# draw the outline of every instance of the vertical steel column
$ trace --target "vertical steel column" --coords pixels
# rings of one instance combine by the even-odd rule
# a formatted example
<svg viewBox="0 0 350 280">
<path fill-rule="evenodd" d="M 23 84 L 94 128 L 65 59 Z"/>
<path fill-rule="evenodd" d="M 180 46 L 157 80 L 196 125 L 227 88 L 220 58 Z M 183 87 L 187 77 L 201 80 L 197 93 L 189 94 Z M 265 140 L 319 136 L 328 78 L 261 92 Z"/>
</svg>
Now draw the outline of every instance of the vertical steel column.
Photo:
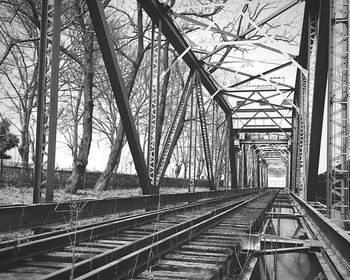
<svg viewBox="0 0 350 280">
<path fill-rule="evenodd" d="M 36 132 L 35 155 L 34 182 L 33 191 L 33 203 L 41 203 L 41 194 L 43 174 L 43 154 L 44 132 L 44 119 L 45 115 L 44 113 L 45 107 L 46 74 L 46 63 L 47 41 L 48 17 L 48 1 L 43 0 L 41 4 L 41 16 L 40 35 L 39 58 L 38 90 L 37 101 L 37 121 Z"/>
<path fill-rule="evenodd" d="M 288 158 L 286 174 L 286 188 L 290 189 L 291 187 L 291 177 L 292 169 L 291 171 L 292 166 L 291 153 L 292 155 L 291 151 L 292 153 L 291 149 L 291 145 L 289 145 L 288 150 Z"/>
<path fill-rule="evenodd" d="M 299 145 L 298 144 L 298 129 L 299 125 L 298 120 L 298 114 L 297 110 L 293 107 L 293 114 L 292 118 L 293 130 L 293 144 L 291 150 L 292 148 L 292 158 L 291 163 L 292 167 L 291 180 L 292 184 L 291 185 L 291 191 L 297 194 L 298 194 L 298 178 L 297 165 L 298 167 L 297 160 L 297 153 Z"/>
<path fill-rule="evenodd" d="M 210 145 L 208 137 L 207 126 L 206 118 L 205 114 L 203 97 L 201 81 L 200 80 L 200 75 L 197 74 L 196 85 L 196 91 L 198 110 L 202 135 L 203 145 L 206 162 L 207 172 L 208 170 L 208 178 L 211 190 L 215 190 L 216 185 L 215 187 L 213 172 L 213 166 L 212 159 L 210 153 Z"/>
<path fill-rule="evenodd" d="M 350 107 L 349 88 L 349 2 L 344 0 L 331 0 L 330 13 L 330 48 L 329 52 L 330 66 L 328 85 L 328 90 L 329 94 L 328 99 L 328 149 L 327 154 L 328 158 L 327 181 L 327 214 L 329 218 L 334 218 L 349 219 L 349 139 L 350 135 L 349 130 L 348 111 Z"/>
<path fill-rule="evenodd" d="M 161 33 L 161 22 L 159 19 L 158 25 L 158 29 L 153 22 L 152 28 L 151 51 L 151 73 L 150 86 L 149 109 L 149 117 L 148 140 L 148 158 L 147 156 L 148 171 L 152 187 L 155 189 L 157 186 L 157 172 L 156 167 L 158 160 L 158 148 L 156 145 L 156 140 L 158 128 L 158 106 L 159 100 L 160 78 L 160 67 Z"/>
<path fill-rule="evenodd" d="M 229 159 L 231 178 L 231 189 L 238 189 L 238 185 L 237 176 L 238 172 L 237 167 L 237 159 L 238 161 L 237 153 L 237 149 L 235 146 L 235 140 L 238 140 L 238 134 L 234 132 L 233 127 L 233 123 L 231 114 L 226 116 L 227 122 L 228 138 L 229 144 L 228 142 L 229 148 Z"/>
<path fill-rule="evenodd" d="M 293 120 L 292 118 L 293 132 L 292 161 L 291 188 L 293 192 L 299 194 L 300 189 L 304 189 L 304 180 L 302 180 L 303 163 L 304 131 L 304 109 L 305 91 L 305 77 L 301 70 L 297 69 L 294 98 L 293 102 L 299 109 L 293 108 Z M 309 24 L 310 20 L 310 10 L 311 0 L 307 0 L 305 4 L 303 22 L 300 47 L 299 54 L 299 58 L 298 63 L 305 69 L 307 69 L 309 57 L 309 46 L 310 38 L 309 34 L 310 28 Z"/>
<path fill-rule="evenodd" d="M 260 182 L 260 157 L 257 153 L 256 158 L 257 156 L 257 165 L 256 169 L 257 175 L 257 180 L 256 187 L 261 187 Z"/>
<path fill-rule="evenodd" d="M 212 123 L 211 142 L 211 151 L 212 151 L 211 155 L 211 159 L 213 166 L 213 182 L 215 186 L 215 188 L 217 187 L 216 182 L 217 184 L 217 164 L 218 164 L 216 159 L 215 148 L 213 148 L 217 145 L 216 140 L 216 124 L 215 105 L 216 103 L 213 99 L 212 102 Z"/>
<path fill-rule="evenodd" d="M 225 180 L 225 189 L 228 189 L 228 187 L 230 184 L 230 177 L 229 173 L 230 165 L 229 161 L 230 143 L 230 129 L 227 118 L 226 120 L 226 131 L 225 148 L 225 164 L 224 168 L 225 172 L 224 176 Z"/>
<path fill-rule="evenodd" d="M 214 142 L 212 147 L 213 161 L 212 159 L 213 165 L 214 169 L 215 167 L 214 174 L 214 179 L 215 189 L 217 189 L 220 183 L 221 172 L 219 172 L 219 168 L 221 168 L 221 160 L 218 159 L 220 159 L 219 154 L 218 144 L 221 145 L 221 140 L 219 144 L 218 133 L 219 126 L 218 122 L 219 116 L 218 108 L 218 104 L 217 104 L 214 99 L 213 103 L 214 123 L 213 122 L 214 127 L 213 131 L 214 135 Z"/>
<path fill-rule="evenodd" d="M 48 151 L 47 176 L 46 197 L 45 195 L 46 202 L 53 202 L 53 198 L 55 179 L 55 164 L 56 142 L 57 120 L 58 95 L 59 77 L 59 66 L 60 58 L 59 60 L 60 48 L 60 38 L 61 16 L 61 0 L 56 0 L 58 1 L 54 1 L 54 12 L 52 36 L 52 48 L 51 71 L 51 83 L 50 96 L 49 119 Z"/>
<path fill-rule="evenodd" d="M 194 95 L 192 92 L 191 96 L 191 100 L 190 105 L 191 103 L 190 112 L 190 128 L 189 135 L 190 133 L 189 140 L 189 185 L 188 190 L 189 192 L 194 191 L 195 187 L 195 166 L 193 166 L 193 171 L 192 168 L 192 160 L 193 156 L 192 155 L 193 147 L 195 151 L 196 149 L 196 133 L 197 135 L 196 115 L 197 111 L 196 110 L 196 105 L 194 97 Z M 194 131 L 195 135 L 195 139 L 193 139 L 193 134 L 192 136 L 193 130 L 193 123 L 195 127 Z M 194 75 L 194 80 L 196 80 L 196 75 Z M 193 146 L 193 142 L 195 143 Z M 195 115 L 194 113 L 195 110 Z"/>
<path fill-rule="evenodd" d="M 195 103 L 196 103 L 194 98 L 194 127 L 194 143 L 193 148 L 194 146 L 193 164 L 193 174 L 192 183 L 192 187 L 193 193 L 195 190 L 196 172 L 197 153 L 198 132 L 197 115 L 198 117 L 198 108 Z M 209 180 L 210 188 L 211 186 L 210 182 Z M 198 96 L 197 97 L 198 99 Z"/>
<path fill-rule="evenodd" d="M 309 163 L 308 170 L 308 190 L 307 201 L 315 201 L 317 196 L 318 188 L 317 179 L 318 181 L 318 170 L 320 155 L 320 151 L 322 134 L 324 107 L 326 96 L 328 65 L 329 65 L 328 60 L 329 49 L 328 45 L 329 39 L 329 0 L 319 2 L 318 14 L 313 16 L 319 20 L 312 20 L 310 24 L 317 25 L 313 43 L 313 52 L 316 56 L 314 65 L 315 73 L 311 82 L 309 83 L 313 83 L 313 89 L 312 112 L 310 136 L 310 144 L 308 158 Z M 315 59 L 311 55 L 311 62 Z M 317 10 L 315 7 L 311 10 Z"/>
<path fill-rule="evenodd" d="M 242 166 L 243 172 L 243 188 L 247 188 L 248 176 L 248 169 L 247 152 L 247 145 L 245 144 L 243 144 L 243 150 L 242 148 L 243 156 L 243 162 Z"/>
<path fill-rule="evenodd" d="M 239 162 L 240 160 L 239 167 L 239 176 L 240 184 L 239 184 L 241 189 L 244 188 L 244 174 L 245 170 L 244 161 L 245 157 L 244 155 L 245 153 L 244 144 L 241 143 L 240 146 L 240 155 Z"/>
</svg>

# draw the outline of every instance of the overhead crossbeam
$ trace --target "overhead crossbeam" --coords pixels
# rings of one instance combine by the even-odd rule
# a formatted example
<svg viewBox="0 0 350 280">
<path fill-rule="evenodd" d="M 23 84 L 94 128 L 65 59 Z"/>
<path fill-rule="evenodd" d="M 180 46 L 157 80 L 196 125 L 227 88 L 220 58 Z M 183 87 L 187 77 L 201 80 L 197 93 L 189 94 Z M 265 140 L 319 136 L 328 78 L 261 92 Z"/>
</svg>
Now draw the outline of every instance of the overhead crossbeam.
<svg viewBox="0 0 350 280">
<path fill-rule="evenodd" d="M 239 75 L 251 78 L 256 77 L 257 80 L 259 80 L 269 82 L 275 84 L 275 82 L 274 82 L 269 79 L 264 78 L 259 75 L 257 78 L 256 75 L 252 75 L 235 69 L 219 66 L 212 62 L 205 62 L 206 65 L 214 67 L 218 69 L 219 69 Z M 289 89 L 289 90 L 293 90 L 295 89 L 291 86 L 287 84 L 282 83 L 278 83 L 278 86 L 285 87 Z M 231 92 L 231 88 L 229 91 Z M 227 90 L 229 89 L 224 89 Z"/>
<path fill-rule="evenodd" d="M 280 70 L 288 66 L 292 65 L 292 62 L 290 61 L 283 64 L 265 71 L 260 74 L 260 73 L 254 76 L 249 77 L 249 78 L 239 82 L 228 87 L 231 88 L 237 87 L 241 85 L 249 82 L 259 78 L 263 78 L 264 76 Z M 266 81 L 265 78 L 264 80 Z M 268 82 L 268 79 L 267 80 Z"/>
<path fill-rule="evenodd" d="M 253 133 L 268 133 L 277 132 L 281 132 L 281 129 L 277 127 L 267 127 L 263 128 L 257 127 L 252 128 L 246 127 L 241 129 L 240 128 L 240 132 Z M 283 129 L 285 133 L 290 133 L 292 132 L 292 128 L 290 127 L 285 128 L 285 126 Z"/>
<path fill-rule="evenodd" d="M 156 144 L 156 140 L 158 133 L 158 110 L 159 102 L 160 80 L 160 70 L 161 48 L 161 23 L 158 24 L 158 30 L 153 22 L 152 28 L 151 51 L 151 71 L 149 102 L 149 115 L 148 138 L 148 151 L 147 160 L 148 172 L 150 179 L 152 187 L 155 188 L 157 187 L 157 172 L 156 167 L 158 160 L 158 147 Z"/>
<path fill-rule="evenodd" d="M 253 144 L 257 145 L 268 144 L 285 145 L 288 145 L 289 143 L 290 142 L 286 139 L 241 139 L 240 142 L 246 144 Z"/>
<path fill-rule="evenodd" d="M 264 25 L 281 14 L 288 10 L 298 3 L 299 3 L 299 0 L 293 0 L 285 6 L 280 9 L 269 15 L 258 23 L 256 24 L 259 28 L 260 27 Z M 202 58 L 201 59 L 203 60 L 212 56 L 220 51 L 226 47 L 228 46 L 222 46 L 207 54 Z M 239 35 L 240 38 L 243 38 L 256 29 L 255 28 L 254 26 L 249 27 L 247 30 L 240 34 Z"/>
<path fill-rule="evenodd" d="M 276 113 L 275 109 L 271 108 L 240 108 L 235 111 L 236 112 L 247 113 L 264 112 L 271 112 Z M 291 111 L 292 109 L 293 108 L 279 108 L 278 111 Z"/>
<path fill-rule="evenodd" d="M 231 108 L 229 104 L 223 96 L 217 94 L 218 89 L 216 85 L 210 76 L 210 74 L 204 69 L 202 64 L 197 58 L 192 50 L 188 50 L 189 46 L 178 29 L 177 28 L 168 14 L 168 7 L 161 3 L 157 0 L 151 0 L 145 1 L 141 0 L 137 0 L 140 5 L 145 11 L 154 23 L 162 22 L 162 31 L 163 35 L 167 38 L 168 42 L 173 46 L 177 53 L 181 54 L 186 51 L 187 51 L 183 58 L 184 61 L 188 66 L 191 70 L 197 70 L 200 76 L 202 84 L 207 90 L 210 95 L 215 96 L 215 100 L 219 103 L 218 104 L 226 114 L 230 114 Z"/>
</svg>

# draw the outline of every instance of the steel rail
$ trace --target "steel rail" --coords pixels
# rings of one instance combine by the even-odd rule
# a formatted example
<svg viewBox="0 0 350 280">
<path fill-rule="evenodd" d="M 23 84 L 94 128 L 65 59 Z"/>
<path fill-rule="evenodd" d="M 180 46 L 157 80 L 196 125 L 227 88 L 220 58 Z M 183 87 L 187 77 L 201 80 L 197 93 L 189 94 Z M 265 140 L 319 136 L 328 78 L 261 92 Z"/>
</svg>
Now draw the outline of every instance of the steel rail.
<svg viewBox="0 0 350 280">
<path fill-rule="evenodd" d="M 291 191 L 291 195 L 301 208 L 305 211 L 306 215 L 310 218 L 315 227 L 318 232 L 318 237 L 321 237 L 325 247 L 324 246 L 327 257 L 333 262 L 334 269 L 335 267 L 337 271 L 344 279 L 348 279 L 350 272 L 350 235 L 348 234 L 338 226 L 334 224 L 327 218 L 306 202 L 293 193 Z M 338 264 L 341 262 L 343 263 L 344 267 L 343 267 Z"/>
<path fill-rule="evenodd" d="M 12 246 L 18 246 L 18 245 L 38 240 L 67 233 L 72 230 L 68 228 L 63 228 L 65 224 L 62 224 L 62 228 L 54 231 L 50 231 L 41 233 L 12 240 L 7 240 L 0 243 L 0 249 Z M 93 226 L 101 226 L 113 222 L 135 217 L 144 216 L 145 212 L 140 214 L 129 215 L 122 217 L 120 217 L 99 222 L 98 223 L 94 222 Z M 207 204 L 214 203 L 222 199 L 224 197 L 217 197 L 213 198 L 209 198 L 204 200 L 197 201 L 186 205 L 188 207 L 193 207 L 202 205 Z M 248 195 L 258 191 L 257 189 L 253 189 L 255 190 L 246 194 L 244 193 L 239 193 L 235 194 L 231 192 L 232 193 L 226 197 L 237 198 L 241 196 Z M 74 230 L 79 230 L 86 229 L 92 226 L 91 224 L 88 224 L 75 227 Z M 173 209 L 173 211 L 184 206 L 173 206 L 175 207 L 170 207 L 165 210 L 169 210 Z M 147 214 L 159 213 L 159 209 L 151 211 L 147 211 Z"/>
<path fill-rule="evenodd" d="M 79 218 L 89 218 L 113 214 L 120 212 L 154 208 L 155 207 L 179 203 L 189 202 L 201 199 L 208 198 L 218 197 L 227 193 L 248 193 L 255 190 L 252 189 L 248 190 L 235 191 L 231 190 L 225 191 L 186 193 L 137 196 L 125 198 L 113 198 L 94 200 L 75 200 L 70 202 L 27 205 L 0 207 L 0 232 L 13 231 L 27 228 L 31 229 L 45 225 L 64 222 L 68 220 L 72 212 L 79 210 Z"/>
<path fill-rule="evenodd" d="M 197 207 L 225 201 L 234 198 L 238 197 L 234 195 L 232 196 L 227 196 L 196 202 L 189 204 L 153 211 L 144 214 L 125 217 L 112 221 L 106 221 L 96 224 L 84 226 L 68 232 L 66 230 L 62 230 L 57 233 L 53 233 L 43 234 L 39 237 L 33 236 L 31 241 L 22 244 L 14 242 L 10 246 L 0 249 L 0 267 L 6 267 L 20 260 L 39 255 L 62 248 L 70 244 L 73 238 L 77 243 L 89 240 L 95 240 L 99 238 L 117 233 L 135 226 L 138 226 L 153 222 L 153 221 L 161 216 L 172 214 L 192 209 Z"/>
<path fill-rule="evenodd" d="M 214 226 L 242 207 L 259 198 L 268 194 L 270 192 L 265 192 L 247 200 L 242 200 L 220 208 L 203 215 L 181 223 L 125 245 L 119 248 L 115 249 L 109 251 L 78 263 L 74 267 L 74 279 L 110 279 L 111 275 L 117 279 L 124 279 L 128 274 L 129 269 L 133 267 L 136 271 L 162 256 L 173 249 L 197 236 L 206 230 Z M 68 267 L 52 273 L 40 279 L 69 279 L 72 268 Z"/>
</svg>

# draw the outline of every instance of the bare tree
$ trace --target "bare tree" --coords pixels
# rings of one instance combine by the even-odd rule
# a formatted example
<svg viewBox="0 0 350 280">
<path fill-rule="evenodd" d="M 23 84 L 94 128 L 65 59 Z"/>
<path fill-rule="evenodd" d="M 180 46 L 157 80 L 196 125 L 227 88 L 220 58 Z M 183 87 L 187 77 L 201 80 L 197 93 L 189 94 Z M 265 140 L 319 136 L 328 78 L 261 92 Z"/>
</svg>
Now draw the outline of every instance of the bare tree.
<svg viewBox="0 0 350 280">
<path fill-rule="evenodd" d="M 129 23 L 133 30 L 133 36 L 130 38 L 128 38 L 128 42 L 126 45 L 130 47 L 130 43 L 135 40 L 137 41 L 136 51 L 129 54 L 123 51 L 123 46 L 117 45 L 117 52 L 123 55 L 129 62 L 130 66 L 128 67 L 127 76 L 126 87 L 129 99 L 131 96 L 134 84 L 146 50 L 144 46 L 144 39 L 143 20 L 141 7 L 138 4 L 137 11 L 137 16 L 136 23 L 134 20 L 129 14 L 123 11 L 117 10 L 127 16 Z M 111 151 L 108 160 L 107 164 L 102 174 L 96 183 L 95 188 L 96 189 L 101 191 L 106 189 L 108 185 L 110 179 L 113 172 L 117 167 L 119 162 L 122 149 L 125 143 L 125 132 L 123 126 L 120 121 L 118 126 L 115 130 L 115 137 L 113 137 L 111 145 Z"/>
<path fill-rule="evenodd" d="M 76 0 L 73 5 L 72 12 L 75 18 L 73 25 L 77 30 L 76 34 L 80 41 L 80 48 L 81 54 L 80 54 L 82 73 L 81 89 L 83 98 L 82 131 L 79 144 L 74 148 L 73 157 L 73 165 L 72 172 L 67 182 L 66 186 L 67 192 L 76 193 L 78 188 L 82 186 L 91 145 L 92 137 L 93 99 L 93 90 L 94 68 L 94 64 L 93 60 L 94 56 L 94 36 L 92 23 L 86 12 L 87 7 L 84 1 Z"/>
<path fill-rule="evenodd" d="M 38 66 L 36 62 L 38 58 L 38 32 L 37 27 L 25 14 L 21 13 L 21 9 L 25 9 L 25 5 L 20 5 L 20 3 L 4 2 L 0 4 L 0 9 L 3 11 L 0 18 L 0 43 L 4 52 L 0 54 L 0 73 L 1 89 L 3 96 L 0 101 L 5 111 L 9 114 L 15 113 L 16 117 L 8 118 L 19 133 L 20 142 L 18 150 L 22 160 L 22 165 L 26 168 L 29 162 L 30 149 L 33 136 L 30 133 L 31 117 L 36 105 L 35 95 L 37 88 L 37 82 Z"/>
</svg>

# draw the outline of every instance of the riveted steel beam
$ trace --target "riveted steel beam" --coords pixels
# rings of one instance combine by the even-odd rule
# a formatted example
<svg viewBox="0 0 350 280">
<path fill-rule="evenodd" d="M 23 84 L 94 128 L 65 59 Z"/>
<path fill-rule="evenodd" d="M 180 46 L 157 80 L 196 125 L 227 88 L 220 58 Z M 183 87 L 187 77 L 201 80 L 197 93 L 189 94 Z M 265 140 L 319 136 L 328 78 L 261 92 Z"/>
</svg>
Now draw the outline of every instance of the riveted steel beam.
<svg viewBox="0 0 350 280">
<path fill-rule="evenodd" d="M 141 148 L 139 136 L 137 132 L 130 107 L 125 85 L 117 59 L 114 48 L 107 21 L 104 12 L 101 1 L 96 0 L 94 1 L 87 1 L 90 15 L 105 64 L 106 69 L 108 74 L 112 89 L 117 105 L 128 142 L 138 176 L 140 184 L 142 188 L 143 194 L 148 194 L 151 190 L 151 186 L 143 153 Z"/>
<path fill-rule="evenodd" d="M 210 95 L 215 96 L 214 98 L 225 113 L 228 114 L 231 112 L 231 108 L 229 104 L 224 97 L 217 94 L 218 89 L 215 83 L 211 78 L 209 73 L 203 68 L 203 63 L 199 61 L 192 50 L 188 50 L 189 46 L 173 22 L 168 13 L 167 6 L 163 5 L 157 0 L 138 0 L 138 2 L 152 20 L 154 23 L 162 22 L 162 32 L 169 42 L 179 54 L 183 53 L 187 51 L 183 58 L 184 61 L 188 66 L 191 70 L 197 70 L 200 76 L 202 84 L 206 88 Z"/>
<path fill-rule="evenodd" d="M 318 169 L 320 154 L 321 140 L 324 106 L 326 95 L 328 69 L 329 33 L 329 1 L 322 1 L 320 4 L 319 27 L 318 28 L 319 35 L 318 39 L 316 60 L 314 90 L 313 96 L 312 113 L 310 139 L 310 143 L 308 159 L 309 162 L 308 167 L 307 200 L 315 201 L 316 197 L 318 173 Z"/>
</svg>

